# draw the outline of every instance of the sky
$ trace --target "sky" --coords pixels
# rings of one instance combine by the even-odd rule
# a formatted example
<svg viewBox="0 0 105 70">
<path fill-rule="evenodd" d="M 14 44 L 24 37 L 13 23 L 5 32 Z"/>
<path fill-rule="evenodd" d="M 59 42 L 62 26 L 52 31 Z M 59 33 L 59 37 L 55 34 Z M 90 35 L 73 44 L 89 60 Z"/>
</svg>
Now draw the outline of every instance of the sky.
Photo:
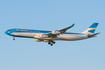
<svg viewBox="0 0 105 70">
<path fill-rule="evenodd" d="M 104 33 L 105 27 L 105 0 L 0 0 L 0 70 L 105 70 L 105 31 Z M 4 32 L 9 29 L 16 28 L 30 29 L 47 30 L 57 30 L 71 25 L 75 23 L 74 27 L 68 30 L 68 32 L 74 32 L 79 33 L 84 31 L 94 22 L 100 23 L 96 31 L 102 33 L 97 36 L 97 37 L 85 40 L 77 41 L 57 41 L 55 45 L 52 47 L 46 43 L 42 42 L 35 42 L 35 39 L 25 38 L 14 38 L 16 39 L 14 42 L 12 37 L 5 34 Z"/>
</svg>

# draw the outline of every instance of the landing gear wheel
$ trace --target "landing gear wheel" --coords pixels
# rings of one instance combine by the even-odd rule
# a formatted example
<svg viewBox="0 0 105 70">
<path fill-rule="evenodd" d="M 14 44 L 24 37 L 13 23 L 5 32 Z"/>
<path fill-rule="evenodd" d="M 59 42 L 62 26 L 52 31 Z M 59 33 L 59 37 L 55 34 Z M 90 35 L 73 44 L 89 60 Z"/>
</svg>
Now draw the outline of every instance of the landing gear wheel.
<svg viewBox="0 0 105 70">
<path fill-rule="evenodd" d="M 49 44 L 52 46 L 53 46 L 53 44 Z"/>
<path fill-rule="evenodd" d="M 54 44 L 55 44 L 55 42 L 51 42 Z"/>
<path fill-rule="evenodd" d="M 49 41 L 48 44 L 51 44 Z"/>
<path fill-rule="evenodd" d="M 15 40 L 15 37 L 13 37 L 13 40 Z"/>
</svg>

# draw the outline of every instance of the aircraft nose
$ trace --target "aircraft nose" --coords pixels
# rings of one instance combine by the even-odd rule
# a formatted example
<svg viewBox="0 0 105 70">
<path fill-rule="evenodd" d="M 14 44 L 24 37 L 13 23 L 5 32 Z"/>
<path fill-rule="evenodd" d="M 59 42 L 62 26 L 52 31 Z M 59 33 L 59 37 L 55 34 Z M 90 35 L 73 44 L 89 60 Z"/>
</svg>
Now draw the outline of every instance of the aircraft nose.
<svg viewBox="0 0 105 70">
<path fill-rule="evenodd" d="M 5 34 L 8 34 L 7 30 L 6 32 L 5 30 Z"/>
</svg>

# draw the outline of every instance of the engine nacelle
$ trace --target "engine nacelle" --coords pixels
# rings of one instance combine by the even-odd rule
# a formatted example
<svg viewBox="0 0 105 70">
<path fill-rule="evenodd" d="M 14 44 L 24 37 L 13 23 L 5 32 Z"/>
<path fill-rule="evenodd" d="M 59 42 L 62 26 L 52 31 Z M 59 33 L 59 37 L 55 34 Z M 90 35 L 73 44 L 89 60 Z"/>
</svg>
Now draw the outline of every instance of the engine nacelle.
<svg viewBox="0 0 105 70">
<path fill-rule="evenodd" d="M 44 42 L 49 42 L 49 40 L 44 40 Z"/>
<path fill-rule="evenodd" d="M 56 30 L 51 32 L 53 33 L 51 34 L 60 34 L 60 32 Z"/>
<path fill-rule="evenodd" d="M 33 37 L 36 38 L 48 38 L 48 36 L 47 35 L 39 34 Z"/>
<path fill-rule="evenodd" d="M 42 40 L 38 39 L 36 39 L 36 42 L 42 42 Z"/>
</svg>

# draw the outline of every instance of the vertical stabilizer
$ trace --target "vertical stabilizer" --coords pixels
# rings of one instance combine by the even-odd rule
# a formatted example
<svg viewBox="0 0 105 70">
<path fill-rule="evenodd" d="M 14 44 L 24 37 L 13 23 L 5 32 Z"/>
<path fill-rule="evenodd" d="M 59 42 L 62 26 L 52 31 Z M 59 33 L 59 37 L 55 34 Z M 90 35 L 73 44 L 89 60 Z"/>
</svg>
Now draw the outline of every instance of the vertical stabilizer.
<svg viewBox="0 0 105 70">
<path fill-rule="evenodd" d="M 99 23 L 93 23 L 86 31 L 82 32 L 82 33 L 86 34 L 90 34 L 94 33 Z"/>
</svg>

